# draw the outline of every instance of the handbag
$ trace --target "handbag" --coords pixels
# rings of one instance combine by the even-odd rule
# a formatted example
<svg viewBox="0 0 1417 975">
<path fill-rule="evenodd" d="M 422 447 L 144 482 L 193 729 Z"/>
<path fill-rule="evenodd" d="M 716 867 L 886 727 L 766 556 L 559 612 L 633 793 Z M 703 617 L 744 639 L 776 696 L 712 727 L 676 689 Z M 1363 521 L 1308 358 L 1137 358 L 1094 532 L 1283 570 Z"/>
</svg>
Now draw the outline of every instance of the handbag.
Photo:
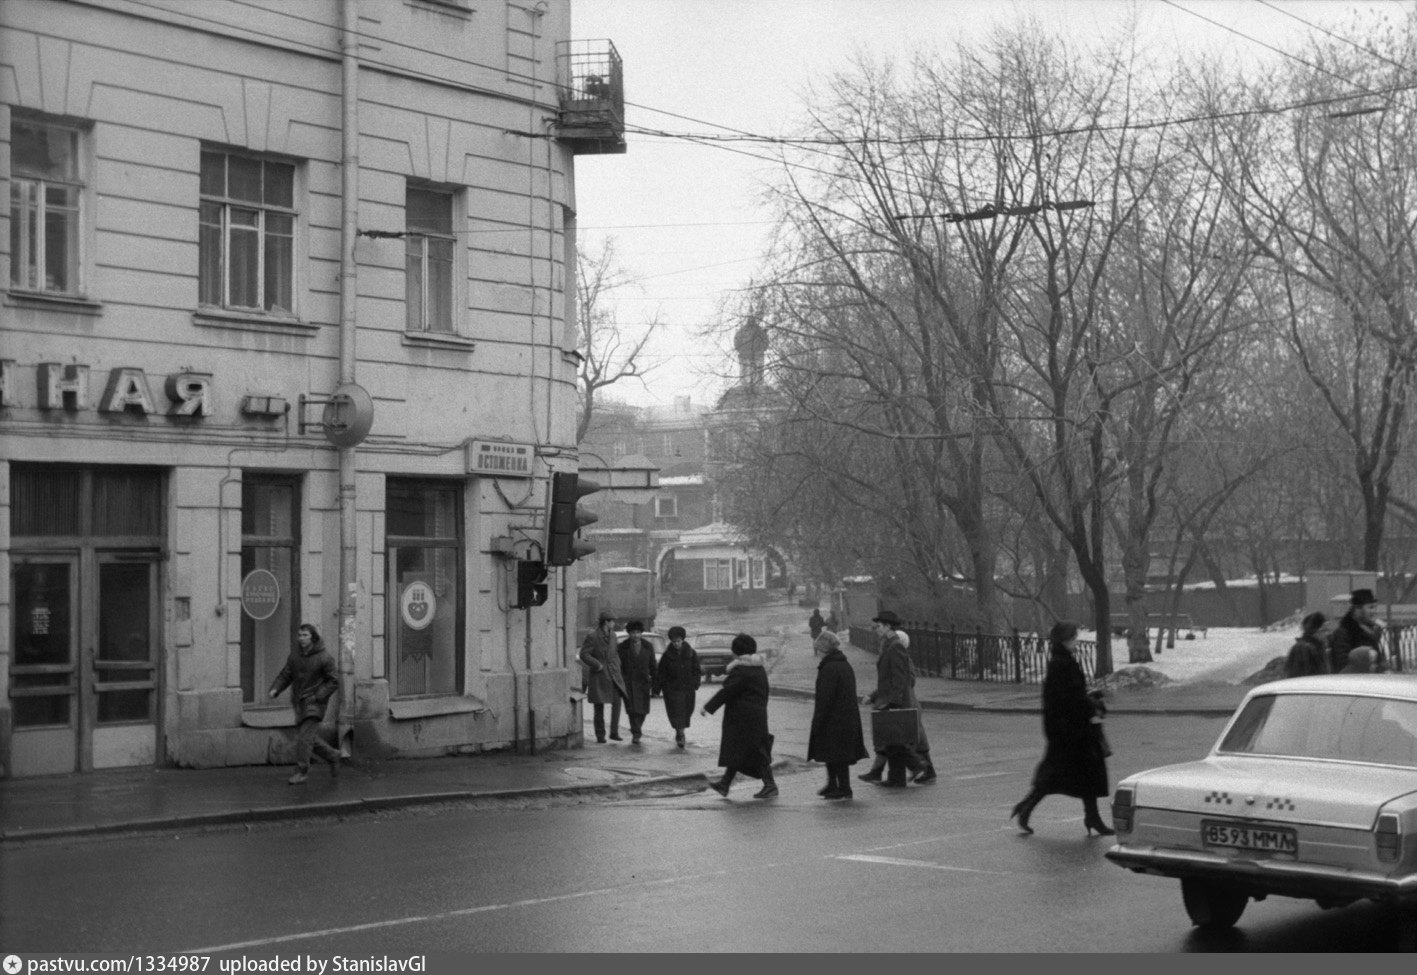
<svg viewBox="0 0 1417 975">
<path fill-rule="evenodd" d="M 920 725 L 920 710 L 915 708 L 872 710 L 872 738 L 874 747 L 879 750 L 895 746 L 914 748 L 919 745 Z"/>
</svg>

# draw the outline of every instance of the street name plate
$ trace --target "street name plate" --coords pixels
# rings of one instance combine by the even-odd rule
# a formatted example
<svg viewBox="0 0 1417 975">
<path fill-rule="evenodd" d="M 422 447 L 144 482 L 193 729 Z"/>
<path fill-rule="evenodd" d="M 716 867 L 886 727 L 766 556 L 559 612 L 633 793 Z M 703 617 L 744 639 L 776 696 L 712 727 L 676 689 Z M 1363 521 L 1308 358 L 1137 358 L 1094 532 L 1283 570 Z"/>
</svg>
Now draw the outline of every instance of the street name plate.
<svg viewBox="0 0 1417 975">
<path fill-rule="evenodd" d="M 467 447 L 467 473 L 502 477 L 518 477 L 529 478 L 533 476 L 533 465 L 535 450 L 533 445 L 487 440 L 471 440 Z"/>
</svg>

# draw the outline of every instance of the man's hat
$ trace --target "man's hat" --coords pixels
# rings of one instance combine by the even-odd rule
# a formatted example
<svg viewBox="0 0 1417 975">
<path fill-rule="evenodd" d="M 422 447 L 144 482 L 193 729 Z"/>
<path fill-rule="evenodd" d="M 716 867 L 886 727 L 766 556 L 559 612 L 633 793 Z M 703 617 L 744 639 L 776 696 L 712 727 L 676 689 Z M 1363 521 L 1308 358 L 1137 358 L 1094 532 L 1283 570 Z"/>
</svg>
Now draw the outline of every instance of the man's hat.
<svg viewBox="0 0 1417 975">
<path fill-rule="evenodd" d="M 613 613 L 603 611 L 599 613 L 598 622 L 601 623 L 609 621 L 613 621 L 615 617 Z"/>
<path fill-rule="evenodd" d="M 644 632 L 644 624 L 639 620 L 631 620 L 626 624 L 625 629 L 627 633 L 634 632 Z"/>
<path fill-rule="evenodd" d="M 1351 605 L 1358 606 L 1373 604 L 1378 602 L 1372 590 L 1365 588 L 1360 588 L 1352 591 L 1350 598 Z"/>
<path fill-rule="evenodd" d="M 893 626 L 899 626 L 901 622 L 900 618 L 895 612 L 888 610 L 883 610 L 871 621 L 875 622 L 884 623 Z"/>
</svg>

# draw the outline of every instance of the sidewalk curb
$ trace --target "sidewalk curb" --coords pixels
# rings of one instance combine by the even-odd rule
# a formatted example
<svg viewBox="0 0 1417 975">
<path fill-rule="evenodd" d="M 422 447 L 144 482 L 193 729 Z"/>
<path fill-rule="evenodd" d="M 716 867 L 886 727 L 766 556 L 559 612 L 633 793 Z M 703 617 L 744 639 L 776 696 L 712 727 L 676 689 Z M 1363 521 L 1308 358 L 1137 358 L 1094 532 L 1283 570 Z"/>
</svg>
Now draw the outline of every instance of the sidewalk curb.
<svg viewBox="0 0 1417 975">
<path fill-rule="evenodd" d="M 712 772 L 696 772 L 628 780 L 623 782 L 541 786 L 518 789 L 418 793 L 291 806 L 260 807 L 242 810 L 176 815 L 171 817 L 58 827 L 16 828 L 0 830 L 0 845 L 42 840 L 81 839 L 120 834 L 152 833 L 180 829 L 190 829 L 246 823 L 347 816 L 420 806 L 473 801 L 544 797 L 559 794 L 588 795 L 615 795 L 680 783 L 700 782 L 705 790 Z"/>
</svg>

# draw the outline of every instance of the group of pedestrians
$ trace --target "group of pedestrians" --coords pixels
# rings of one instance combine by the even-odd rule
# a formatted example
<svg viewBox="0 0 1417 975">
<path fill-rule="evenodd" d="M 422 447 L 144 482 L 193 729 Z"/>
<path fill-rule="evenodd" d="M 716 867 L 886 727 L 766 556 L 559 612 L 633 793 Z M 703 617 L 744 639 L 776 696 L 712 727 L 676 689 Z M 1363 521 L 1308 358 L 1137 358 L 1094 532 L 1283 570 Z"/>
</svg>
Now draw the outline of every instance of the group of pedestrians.
<svg viewBox="0 0 1417 975">
<path fill-rule="evenodd" d="M 622 709 L 628 717 L 632 743 L 641 743 L 644 719 L 649 715 L 651 697 L 662 696 L 668 720 L 674 730 L 677 748 L 686 747 L 685 730 L 690 726 L 695 696 L 703 678 L 697 654 L 687 642 L 684 627 L 674 626 L 668 632 L 669 645 L 656 662 L 652 645 L 643 637 L 644 629 L 642 621 L 632 620 L 626 624 L 626 638 L 616 643 L 614 639 L 614 615 L 601 613 L 595 627 L 582 644 L 578 656 L 587 671 L 585 687 L 587 701 L 592 705 L 594 730 L 598 743 L 624 740 L 619 732 Z M 608 703 L 611 709 L 608 734 L 604 709 Z"/>
<path fill-rule="evenodd" d="M 1302 617 L 1300 634 L 1286 656 L 1284 673 L 1288 678 L 1320 674 L 1385 672 L 1387 667 L 1381 647 L 1382 631 L 1374 615 L 1377 600 L 1371 589 L 1359 588 L 1350 593 L 1349 610 L 1334 623 L 1323 612 L 1312 612 Z"/>
</svg>

